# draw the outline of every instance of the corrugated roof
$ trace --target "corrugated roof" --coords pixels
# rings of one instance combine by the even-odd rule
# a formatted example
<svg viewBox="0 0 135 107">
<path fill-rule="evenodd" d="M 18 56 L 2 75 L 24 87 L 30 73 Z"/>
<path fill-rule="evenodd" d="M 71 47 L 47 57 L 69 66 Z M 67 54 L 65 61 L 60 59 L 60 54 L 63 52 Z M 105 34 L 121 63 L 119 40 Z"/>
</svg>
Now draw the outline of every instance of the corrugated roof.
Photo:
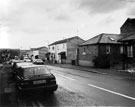
<svg viewBox="0 0 135 107">
<path fill-rule="evenodd" d="M 121 35 L 117 34 L 109 34 L 103 33 L 101 34 L 100 34 L 92 38 L 81 44 L 81 45 L 85 45 L 96 44 L 100 43 L 105 44 L 117 44 L 121 43 L 117 41 L 121 38 Z"/>
<path fill-rule="evenodd" d="M 61 40 L 55 42 L 49 45 L 49 46 L 58 44 L 65 43 L 68 41 L 72 40 L 70 39 L 78 38 L 78 36 L 73 36 L 75 37 L 68 38 Z"/>
</svg>

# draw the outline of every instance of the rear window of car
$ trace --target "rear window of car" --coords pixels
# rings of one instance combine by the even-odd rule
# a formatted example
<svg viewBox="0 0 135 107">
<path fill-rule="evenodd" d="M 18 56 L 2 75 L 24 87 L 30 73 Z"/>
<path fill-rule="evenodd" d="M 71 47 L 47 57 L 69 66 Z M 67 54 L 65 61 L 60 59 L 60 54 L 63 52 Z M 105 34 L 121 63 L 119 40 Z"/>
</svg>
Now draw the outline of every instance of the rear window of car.
<svg viewBox="0 0 135 107">
<path fill-rule="evenodd" d="M 29 77 L 37 75 L 44 75 L 51 74 L 51 72 L 49 71 L 47 67 L 28 67 L 30 68 L 25 68 L 24 71 L 24 77 Z"/>
</svg>

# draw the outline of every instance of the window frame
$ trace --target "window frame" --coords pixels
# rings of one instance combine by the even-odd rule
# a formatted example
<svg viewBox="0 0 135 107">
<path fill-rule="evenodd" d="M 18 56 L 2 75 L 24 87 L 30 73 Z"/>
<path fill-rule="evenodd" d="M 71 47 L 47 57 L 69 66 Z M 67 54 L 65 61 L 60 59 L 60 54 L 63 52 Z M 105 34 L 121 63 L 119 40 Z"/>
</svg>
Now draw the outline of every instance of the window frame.
<svg viewBox="0 0 135 107">
<path fill-rule="evenodd" d="M 127 57 L 133 57 L 133 47 L 134 46 L 131 45 L 127 46 Z"/>
</svg>

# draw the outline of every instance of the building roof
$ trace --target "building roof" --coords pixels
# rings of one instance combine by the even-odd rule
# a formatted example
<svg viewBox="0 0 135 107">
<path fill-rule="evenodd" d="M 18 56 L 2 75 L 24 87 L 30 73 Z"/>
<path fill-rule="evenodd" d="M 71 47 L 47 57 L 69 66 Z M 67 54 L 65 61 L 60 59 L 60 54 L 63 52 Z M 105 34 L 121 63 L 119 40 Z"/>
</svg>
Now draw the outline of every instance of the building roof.
<svg viewBox="0 0 135 107">
<path fill-rule="evenodd" d="M 65 43 L 75 38 L 80 38 L 77 36 L 73 36 L 75 37 L 68 38 L 61 40 L 55 42 L 49 45 L 49 46 L 58 44 Z"/>
<path fill-rule="evenodd" d="M 48 48 L 44 46 L 41 47 L 35 48 L 31 48 L 31 50 L 39 50 L 43 48 Z"/>
<path fill-rule="evenodd" d="M 121 43 L 117 41 L 121 38 L 121 35 L 117 34 L 109 34 L 103 33 L 101 34 L 100 34 L 92 38 L 81 44 L 79 45 L 81 46 L 85 45 L 98 44 L 119 44 Z"/>
<path fill-rule="evenodd" d="M 124 37 L 118 41 L 128 41 L 135 40 L 135 34 L 134 34 Z"/>
</svg>

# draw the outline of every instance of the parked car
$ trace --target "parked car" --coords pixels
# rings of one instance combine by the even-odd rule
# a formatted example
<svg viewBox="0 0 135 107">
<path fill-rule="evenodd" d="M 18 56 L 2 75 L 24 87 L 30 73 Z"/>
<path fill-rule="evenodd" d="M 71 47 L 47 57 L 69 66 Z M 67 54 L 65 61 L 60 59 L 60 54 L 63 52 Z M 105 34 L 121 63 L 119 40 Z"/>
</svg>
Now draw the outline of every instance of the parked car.
<svg viewBox="0 0 135 107">
<path fill-rule="evenodd" d="M 41 59 L 34 59 L 33 62 L 35 64 L 44 64 L 43 60 Z"/>
<path fill-rule="evenodd" d="M 52 93 L 57 90 L 58 86 L 56 82 L 56 78 L 55 77 L 49 70 L 45 65 L 36 65 L 32 64 L 34 65 L 22 66 L 17 69 L 16 81 L 17 89 L 20 93 L 21 92 L 32 90 L 42 89 Z"/>
<path fill-rule="evenodd" d="M 25 62 L 23 61 L 25 60 L 18 60 L 12 59 L 11 62 L 12 67 L 15 63 Z"/>
<path fill-rule="evenodd" d="M 24 62 L 31 62 L 31 59 L 27 58 L 24 58 Z"/>
<path fill-rule="evenodd" d="M 12 71 L 13 77 L 15 77 L 17 69 L 18 68 L 22 66 L 29 65 L 33 64 L 31 63 L 30 63 L 22 61 L 16 61 L 18 62 L 14 62 L 12 67 Z"/>
</svg>

